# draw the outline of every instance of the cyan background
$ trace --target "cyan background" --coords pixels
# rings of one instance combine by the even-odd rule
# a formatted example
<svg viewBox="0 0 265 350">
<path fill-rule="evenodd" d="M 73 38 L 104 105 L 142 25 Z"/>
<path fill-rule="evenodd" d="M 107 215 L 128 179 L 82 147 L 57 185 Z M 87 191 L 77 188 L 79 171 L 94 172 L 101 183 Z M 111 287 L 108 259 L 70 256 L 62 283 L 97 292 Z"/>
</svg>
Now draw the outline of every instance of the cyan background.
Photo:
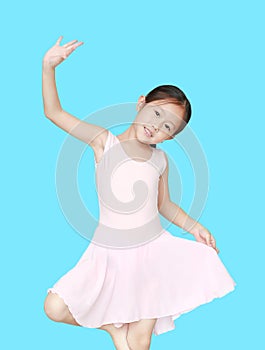
<svg viewBox="0 0 265 350">
<path fill-rule="evenodd" d="M 141 94 L 146 94 L 157 85 L 174 84 L 182 88 L 191 101 L 193 113 L 190 125 L 199 139 L 207 158 L 210 174 L 210 183 L 208 199 L 200 220 L 215 236 L 220 252 L 219 256 L 237 283 L 236 291 L 179 317 L 175 322 L 176 330 L 153 337 L 151 349 L 205 349 L 262 348 L 263 338 L 264 288 L 264 262 L 262 258 L 264 245 L 264 186 L 262 181 L 264 177 L 264 12 L 263 1 L 117 1 L 48 1 L 43 2 L 23 1 L 4 2 L 1 6 L 1 188 L 1 325 L 1 340 L 5 349 L 114 349 L 109 335 L 101 330 L 81 328 L 53 322 L 44 314 L 43 305 L 47 289 L 76 263 L 88 244 L 69 224 L 61 211 L 56 194 L 55 175 L 57 157 L 67 134 L 44 117 L 41 90 L 41 65 L 43 56 L 60 35 L 64 36 L 62 44 L 75 39 L 86 42 L 58 67 L 56 75 L 59 94 L 63 108 L 81 119 L 94 112 L 114 104 L 136 101 Z M 81 177 L 83 183 L 82 169 L 89 172 L 88 185 L 92 180 L 94 168 L 92 151 L 87 149 L 88 164 L 81 163 Z M 183 209 L 187 211 L 189 202 L 189 183 L 184 181 Z M 173 154 L 177 145 L 168 143 L 160 147 Z M 180 173 L 185 179 L 186 169 L 184 157 L 179 164 Z M 91 203 L 88 192 L 83 192 L 87 202 L 96 210 L 98 202 Z M 174 234 L 180 233 L 175 226 L 169 229 Z"/>
</svg>

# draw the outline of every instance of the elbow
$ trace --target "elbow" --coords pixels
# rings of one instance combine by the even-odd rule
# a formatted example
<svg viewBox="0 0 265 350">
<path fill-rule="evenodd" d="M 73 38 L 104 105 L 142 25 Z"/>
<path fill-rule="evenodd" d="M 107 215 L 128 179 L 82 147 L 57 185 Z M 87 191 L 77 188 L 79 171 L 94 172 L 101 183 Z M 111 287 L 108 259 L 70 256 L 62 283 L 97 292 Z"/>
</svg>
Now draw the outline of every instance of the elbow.
<svg viewBox="0 0 265 350">
<path fill-rule="evenodd" d="M 171 204 L 172 202 L 169 200 L 165 202 L 159 206 L 158 207 L 158 212 L 163 216 L 166 218 L 167 218 L 167 216 L 170 210 Z"/>
<path fill-rule="evenodd" d="M 49 119 L 50 119 L 50 116 L 48 112 L 44 111 L 44 116 Z"/>
<path fill-rule="evenodd" d="M 61 111 L 59 110 L 54 111 L 53 109 L 53 111 L 45 109 L 44 108 L 44 113 L 45 117 L 51 120 L 55 120 L 56 116 L 58 116 Z"/>
<path fill-rule="evenodd" d="M 51 111 L 47 109 L 44 109 L 44 114 L 46 118 L 51 119 L 52 118 L 51 115 Z"/>
<path fill-rule="evenodd" d="M 158 207 L 158 210 L 159 214 L 160 214 L 165 217 L 165 212 L 166 212 L 163 207 Z"/>
</svg>

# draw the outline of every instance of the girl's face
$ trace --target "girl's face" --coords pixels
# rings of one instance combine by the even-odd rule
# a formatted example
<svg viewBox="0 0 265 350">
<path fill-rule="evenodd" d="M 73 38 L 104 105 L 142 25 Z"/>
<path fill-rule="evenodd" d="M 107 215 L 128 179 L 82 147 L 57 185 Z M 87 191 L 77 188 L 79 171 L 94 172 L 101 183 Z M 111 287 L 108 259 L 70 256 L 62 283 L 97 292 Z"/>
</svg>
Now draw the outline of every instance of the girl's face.
<svg viewBox="0 0 265 350">
<path fill-rule="evenodd" d="M 144 96 L 141 96 L 138 101 L 137 107 L 138 113 L 134 121 L 136 130 L 137 136 L 141 141 L 146 143 L 155 144 L 162 142 L 165 140 L 172 139 L 172 135 L 181 127 L 183 127 L 184 120 L 185 110 L 183 106 L 179 106 L 170 102 L 164 100 L 160 100 L 147 103 L 144 102 Z"/>
</svg>

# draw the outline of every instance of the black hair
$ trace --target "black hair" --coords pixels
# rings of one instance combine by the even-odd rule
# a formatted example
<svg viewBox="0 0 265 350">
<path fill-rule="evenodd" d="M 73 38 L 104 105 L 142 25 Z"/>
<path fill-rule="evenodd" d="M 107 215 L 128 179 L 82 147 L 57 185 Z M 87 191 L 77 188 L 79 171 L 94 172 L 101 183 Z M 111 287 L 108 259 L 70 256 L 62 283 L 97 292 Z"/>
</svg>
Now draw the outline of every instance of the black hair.
<svg viewBox="0 0 265 350">
<path fill-rule="evenodd" d="M 165 103 L 174 103 L 174 104 L 183 106 L 184 110 L 185 110 L 185 114 L 183 119 L 185 122 L 182 127 L 181 127 L 171 136 L 173 137 L 179 133 L 184 129 L 186 125 L 189 121 L 191 117 L 192 112 L 191 105 L 188 99 L 182 90 L 176 86 L 172 85 L 162 85 L 155 88 L 148 93 L 145 98 L 145 102 L 148 103 L 159 100 L 165 100 Z M 156 148 L 156 144 L 151 144 L 152 147 Z"/>
</svg>

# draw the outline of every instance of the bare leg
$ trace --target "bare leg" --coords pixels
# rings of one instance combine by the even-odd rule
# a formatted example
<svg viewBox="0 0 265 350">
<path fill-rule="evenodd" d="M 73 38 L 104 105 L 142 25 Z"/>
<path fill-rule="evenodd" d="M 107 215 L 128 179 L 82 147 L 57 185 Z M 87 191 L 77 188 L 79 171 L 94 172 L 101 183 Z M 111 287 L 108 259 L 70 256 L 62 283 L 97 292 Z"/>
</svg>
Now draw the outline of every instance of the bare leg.
<svg viewBox="0 0 265 350">
<path fill-rule="evenodd" d="M 153 329 L 157 319 L 143 319 L 138 321 L 130 323 L 129 324 L 127 339 L 129 347 L 130 350 L 149 350 L 150 348 Z"/>
<path fill-rule="evenodd" d="M 51 319 L 56 322 L 60 322 L 69 324 L 77 326 L 81 326 L 74 318 L 72 314 L 70 312 L 68 307 L 64 302 L 62 298 L 57 294 L 50 291 L 46 297 L 44 305 L 44 310 L 47 316 Z"/>
<path fill-rule="evenodd" d="M 108 325 L 103 325 L 97 329 L 101 329 L 107 331 L 110 335 L 113 341 L 116 350 L 130 350 L 127 341 L 128 324 L 124 324 L 122 327 L 118 328 L 116 327 L 112 324 L 106 324 Z"/>
<path fill-rule="evenodd" d="M 155 323 L 157 319 L 151 319 L 149 320 L 142 320 L 123 325 L 123 326 L 118 328 L 111 324 L 103 325 L 98 328 L 106 331 L 110 334 L 116 349 L 117 350 L 149 350 L 150 348 L 152 331 Z M 45 312 L 49 318 L 56 322 L 60 322 L 69 324 L 77 326 L 81 326 L 74 318 L 70 311 L 68 307 L 63 300 L 59 295 L 55 293 L 49 292 L 45 299 L 44 308 Z"/>
</svg>

